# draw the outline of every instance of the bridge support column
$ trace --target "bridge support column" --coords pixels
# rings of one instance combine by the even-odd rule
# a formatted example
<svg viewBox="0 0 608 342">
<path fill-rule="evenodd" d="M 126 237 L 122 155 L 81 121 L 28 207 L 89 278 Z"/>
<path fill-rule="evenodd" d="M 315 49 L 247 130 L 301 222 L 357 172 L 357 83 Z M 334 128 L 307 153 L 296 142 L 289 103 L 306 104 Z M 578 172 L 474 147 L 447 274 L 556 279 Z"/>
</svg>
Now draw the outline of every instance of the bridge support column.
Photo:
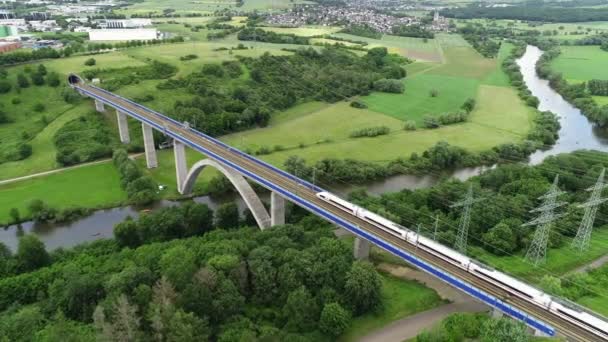
<svg viewBox="0 0 608 342">
<path fill-rule="evenodd" d="M 492 318 L 498 319 L 503 317 L 504 315 L 505 314 L 501 311 L 495 308 L 493 308 L 492 311 Z"/>
<path fill-rule="evenodd" d="M 176 172 L 176 178 L 178 190 L 179 194 L 184 194 L 184 189 L 186 181 L 188 174 L 188 170 L 185 151 L 185 145 L 179 141 L 175 140 L 173 145 L 174 147 L 174 152 Z"/>
<path fill-rule="evenodd" d="M 285 199 L 275 192 L 272 192 L 271 195 L 271 226 L 281 225 L 285 225 Z"/>
<path fill-rule="evenodd" d="M 153 133 L 152 127 L 146 124 L 147 123 L 142 123 L 142 128 L 144 145 L 147 165 L 148 168 L 154 168 L 158 166 L 157 159 L 154 142 Z"/>
<path fill-rule="evenodd" d="M 105 112 L 105 108 L 104 103 L 96 99 L 95 102 L 95 107 L 98 112 Z"/>
<path fill-rule="evenodd" d="M 358 260 L 365 260 L 369 258 L 370 249 L 371 245 L 370 245 L 369 241 L 366 240 L 359 237 L 358 236 L 355 240 L 354 247 L 354 258 Z"/>
<path fill-rule="evenodd" d="M 534 336 L 541 337 L 549 337 L 549 335 L 545 333 L 540 330 L 536 329 L 534 329 Z"/>
<path fill-rule="evenodd" d="M 116 113 L 119 131 L 120 141 L 125 144 L 128 144 L 130 141 L 129 131 L 128 129 L 127 116 L 126 114 L 116 109 Z"/>
</svg>

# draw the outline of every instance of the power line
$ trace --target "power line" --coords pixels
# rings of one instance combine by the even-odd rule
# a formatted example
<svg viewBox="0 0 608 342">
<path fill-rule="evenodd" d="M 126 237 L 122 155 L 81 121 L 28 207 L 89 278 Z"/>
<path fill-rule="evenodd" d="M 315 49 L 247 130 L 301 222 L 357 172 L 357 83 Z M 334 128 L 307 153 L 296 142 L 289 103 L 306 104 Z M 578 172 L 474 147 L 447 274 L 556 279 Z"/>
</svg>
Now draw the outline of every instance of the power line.
<svg viewBox="0 0 608 342">
<path fill-rule="evenodd" d="M 525 226 L 530 226 L 537 225 L 538 227 L 535 232 L 533 240 L 526 254 L 526 259 L 530 260 L 536 266 L 545 261 L 547 247 L 552 224 L 558 217 L 554 212 L 555 209 L 565 204 L 565 202 L 557 202 L 557 197 L 563 194 L 565 192 L 559 190 L 558 185 L 559 175 L 555 175 L 553 184 L 548 192 L 539 198 L 543 200 L 543 204 L 539 207 L 531 211 L 541 213 L 539 217 L 522 225 Z"/>
<path fill-rule="evenodd" d="M 578 206 L 581 208 L 585 208 L 585 212 L 576 236 L 572 242 L 572 247 L 581 252 L 588 250 L 593 226 L 599 205 L 608 200 L 605 198 L 601 198 L 602 190 L 608 186 L 608 184 L 604 183 L 605 168 L 603 168 L 594 186 L 587 189 L 587 190 L 592 192 L 590 199 L 585 203 Z"/>
<path fill-rule="evenodd" d="M 464 200 L 451 205 L 451 207 L 463 207 L 463 213 L 460 219 L 457 238 L 454 247 L 462 253 L 466 254 L 468 238 L 468 230 L 470 222 L 471 208 L 472 204 L 473 204 L 481 199 L 473 199 L 473 193 L 472 182 L 469 186 L 467 194 Z"/>
</svg>

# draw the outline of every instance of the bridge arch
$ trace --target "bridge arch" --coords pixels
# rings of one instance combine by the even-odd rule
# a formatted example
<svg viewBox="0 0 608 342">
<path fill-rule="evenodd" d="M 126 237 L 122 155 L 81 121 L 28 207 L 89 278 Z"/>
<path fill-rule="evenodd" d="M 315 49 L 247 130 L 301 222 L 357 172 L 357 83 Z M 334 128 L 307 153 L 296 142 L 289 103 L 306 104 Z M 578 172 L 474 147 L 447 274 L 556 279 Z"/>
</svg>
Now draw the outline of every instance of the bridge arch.
<svg viewBox="0 0 608 342">
<path fill-rule="evenodd" d="M 271 220 L 269 214 L 262 202 L 251 186 L 242 175 L 238 173 L 234 170 L 218 162 L 211 159 L 203 159 L 194 164 L 188 173 L 181 187 L 183 196 L 191 193 L 197 178 L 200 173 L 205 167 L 209 166 L 214 168 L 221 172 L 234 186 L 243 199 L 249 209 L 253 215 L 258 225 L 262 230 L 271 226 Z"/>
</svg>

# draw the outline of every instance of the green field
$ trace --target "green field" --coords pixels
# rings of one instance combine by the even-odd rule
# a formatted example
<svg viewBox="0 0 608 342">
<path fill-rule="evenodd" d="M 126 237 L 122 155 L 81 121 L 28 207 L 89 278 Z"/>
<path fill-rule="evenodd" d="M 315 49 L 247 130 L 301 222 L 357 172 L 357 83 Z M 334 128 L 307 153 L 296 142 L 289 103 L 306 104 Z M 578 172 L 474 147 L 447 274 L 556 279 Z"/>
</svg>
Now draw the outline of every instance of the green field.
<svg viewBox="0 0 608 342">
<path fill-rule="evenodd" d="M 599 46 L 562 46 L 560 55 L 551 62 L 551 68 L 556 71 L 561 73 L 566 80 L 571 83 L 578 83 L 593 79 L 608 79 L 608 68 L 606 62 L 608 59 L 608 52 L 601 50 Z"/>
<path fill-rule="evenodd" d="M 354 41 L 362 41 L 367 43 L 366 48 L 385 47 L 392 53 L 397 53 L 404 56 L 417 60 L 437 63 L 442 62 L 442 54 L 438 39 L 428 39 L 425 43 L 425 40 L 420 38 L 402 37 L 388 35 L 384 35 L 381 39 L 376 39 L 363 37 L 342 33 L 336 33 L 331 35 L 331 36 Z"/>
<path fill-rule="evenodd" d="M 384 308 L 378 314 L 369 314 L 353 319 L 351 326 L 338 341 L 355 341 L 375 330 L 387 325 L 391 322 L 416 313 L 428 310 L 439 305 L 442 301 L 439 297 L 436 292 L 415 281 L 408 281 L 400 279 L 381 273 L 383 282 L 382 291 L 382 295 Z"/>
<path fill-rule="evenodd" d="M 571 40 L 582 39 L 591 35 L 608 32 L 608 22 L 604 21 L 572 23 L 542 23 L 534 22 L 528 23 L 524 21 L 514 20 L 479 19 L 478 19 L 457 20 L 457 26 L 462 27 L 472 23 L 479 23 L 490 27 L 511 28 L 517 31 L 527 31 L 534 30 L 542 32 L 547 31 L 557 32 L 557 35 L 552 35 L 548 37 L 560 40 Z"/>
<path fill-rule="evenodd" d="M 109 162 L 70 170 L 42 177 L 6 184 L 0 186 L 0 225 L 10 222 L 9 210 L 14 207 L 19 209 L 22 217 L 30 216 L 26 206 L 34 199 L 41 199 L 53 207 L 59 208 L 78 207 L 92 208 L 116 206 L 126 200 L 126 194 L 121 188 L 118 173 L 114 165 Z"/>
<path fill-rule="evenodd" d="M 174 13 L 179 14 L 191 13 L 210 14 L 214 12 L 229 8 L 235 10 L 249 11 L 256 10 L 264 11 L 269 10 L 278 10 L 291 8 L 294 4 L 311 3 L 303 0 L 245 0 L 243 6 L 239 7 L 236 6 L 236 1 L 232 0 L 145 0 L 147 1 L 137 2 L 116 12 L 127 15 L 138 14 L 146 14 L 151 13 L 156 14 L 160 14 L 165 10 L 174 10 Z"/>
</svg>

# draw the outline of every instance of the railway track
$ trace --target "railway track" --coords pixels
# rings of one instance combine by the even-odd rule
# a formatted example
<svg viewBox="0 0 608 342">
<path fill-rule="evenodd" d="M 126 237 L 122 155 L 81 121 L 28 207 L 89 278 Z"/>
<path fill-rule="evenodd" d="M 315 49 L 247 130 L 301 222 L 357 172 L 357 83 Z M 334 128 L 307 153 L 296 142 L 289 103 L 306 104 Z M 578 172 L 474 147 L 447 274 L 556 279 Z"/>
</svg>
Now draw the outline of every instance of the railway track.
<svg viewBox="0 0 608 342">
<path fill-rule="evenodd" d="M 562 335 L 573 341 L 604 341 L 586 330 L 533 303 L 516 296 L 512 296 L 506 291 L 483 279 L 477 277 L 421 249 L 384 231 L 353 215 L 340 210 L 315 196 L 317 191 L 268 167 L 253 161 L 186 128 L 179 124 L 164 118 L 153 112 L 134 105 L 120 97 L 100 90 L 96 88 L 80 83 L 73 86 L 91 93 L 107 101 L 111 106 L 118 105 L 133 112 L 162 127 L 167 131 L 180 136 L 229 161 L 254 174 L 258 175 L 274 184 L 287 192 L 294 194 L 308 202 L 311 206 L 321 209 L 377 237 L 439 269 L 463 281 L 517 309 L 553 327 Z"/>
</svg>

